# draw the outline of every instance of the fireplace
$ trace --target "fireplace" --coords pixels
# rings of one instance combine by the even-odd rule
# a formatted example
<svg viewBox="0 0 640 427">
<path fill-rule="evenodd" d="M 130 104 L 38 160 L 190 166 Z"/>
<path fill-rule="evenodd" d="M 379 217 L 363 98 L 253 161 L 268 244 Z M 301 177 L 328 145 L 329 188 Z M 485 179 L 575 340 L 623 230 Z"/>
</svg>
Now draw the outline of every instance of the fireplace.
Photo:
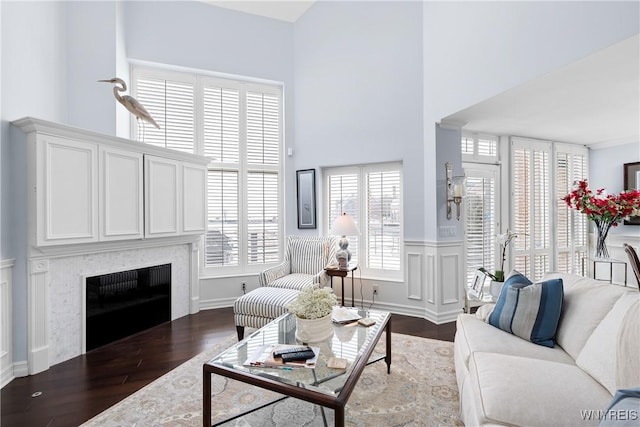
<svg viewBox="0 0 640 427">
<path fill-rule="evenodd" d="M 86 278 L 86 347 L 87 351 L 120 339 L 157 325 L 171 320 L 171 264 L 159 265 L 105 274 Z"/>
</svg>

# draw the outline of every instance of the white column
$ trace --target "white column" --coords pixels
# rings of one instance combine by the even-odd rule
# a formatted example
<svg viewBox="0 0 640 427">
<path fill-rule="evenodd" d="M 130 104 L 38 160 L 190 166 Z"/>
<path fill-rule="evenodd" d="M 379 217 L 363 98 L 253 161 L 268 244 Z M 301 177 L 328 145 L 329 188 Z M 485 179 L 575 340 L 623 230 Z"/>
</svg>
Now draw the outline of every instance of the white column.
<svg viewBox="0 0 640 427">
<path fill-rule="evenodd" d="M 49 260 L 44 259 L 42 260 L 35 260 L 30 262 L 30 273 L 28 293 L 29 316 L 28 323 L 28 362 L 30 375 L 36 374 L 49 368 L 49 276 Z"/>
</svg>

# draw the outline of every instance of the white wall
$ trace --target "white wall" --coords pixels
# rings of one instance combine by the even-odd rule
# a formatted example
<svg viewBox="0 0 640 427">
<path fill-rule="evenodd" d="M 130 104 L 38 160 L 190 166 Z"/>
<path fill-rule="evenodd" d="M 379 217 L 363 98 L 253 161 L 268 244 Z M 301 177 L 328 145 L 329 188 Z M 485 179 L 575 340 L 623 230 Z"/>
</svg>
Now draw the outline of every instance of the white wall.
<svg viewBox="0 0 640 427">
<path fill-rule="evenodd" d="M 64 8 L 62 4 L 45 2 L 3 2 L 0 30 L 2 34 L 2 115 L 1 119 L 2 147 L 2 259 L 15 258 L 13 281 L 15 285 L 13 295 L 14 361 L 26 360 L 27 343 L 26 292 L 26 240 L 16 238 L 25 234 L 26 226 L 26 173 L 20 162 L 24 160 L 24 148 L 11 141 L 9 122 L 28 115 L 54 121 L 66 121 L 66 95 L 64 28 Z"/>
<path fill-rule="evenodd" d="M 65 52 L 67 89 L 65 95 L 68 111 L 65 123 L 105 134 L 115 135 L 116 123 L 116 108 L 127 111 L 118 104 L 112 94 L 112 85 L 96 81 L 100 79 L 110 79 L 116 75 L 116 5 L 112 2 L 74 2 L 65 2 Z"/>
<path fill-rule="evenodd" d="M 295 24 L 294 56 L 295 60 L 295 131 L 293 160 L 296 169 L 394 161 L 403 161 L 405 239 L 422 239 L 424 235 L 421 207 L 424 201 L 422 122 L 422 27 L 420 2 L 317 2 Z M 289 203 L 287 221 L 298 235 L 295 203 Z M 287 177 L 290 182 L 287 200 L 296 201 L 294 174 Z M 318 184 L 318 219 L 322 219 L 322 186 Z M 316 234 L 326 234 L 321 222 Z M 316 178 L 321 181 L 320 169 Z"/>
<path fill-rule="evenodd" d="M 597 149 L 590 150 L 589 168 L 590 174 L 589 185 L 591 189 L 604 188 L 610 194 L 618 194 L 624 190 L 624 171 L 623 164 L 636 162 L 640 161 L 640 142 L 626 144 Z M 621 222 L 618 226 L 611 229 L 610 234 L 616 234 L 640 237 L 640 226 L 634 225 L 625 225 Z"/>
</svg>

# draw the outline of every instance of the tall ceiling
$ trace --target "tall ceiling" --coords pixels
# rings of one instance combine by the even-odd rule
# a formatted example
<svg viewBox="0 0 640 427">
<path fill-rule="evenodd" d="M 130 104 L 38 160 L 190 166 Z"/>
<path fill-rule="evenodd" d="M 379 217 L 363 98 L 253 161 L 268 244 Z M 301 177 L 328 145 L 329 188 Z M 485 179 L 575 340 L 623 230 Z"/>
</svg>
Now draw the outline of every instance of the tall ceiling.
<svg viewBox="0 0 640 427">
<path fill-rule="evenodd" d="M 313 4 L 315 0 L 283 0 L 279 1 L 267 0 L 206 0 L 205 2 L 218 6 L 243 12 L 258 15 L 290 22 L 294 22 Z"/>
<path fill-rule="evenodd" d="M 464 126 L 463 130 L 500 135 L 514 135 L 587 145 L 594 147 L 640 141 L 640 35 L 636 35 L 557 70 L 446 117 L 441 122 Z"/>
</svg>

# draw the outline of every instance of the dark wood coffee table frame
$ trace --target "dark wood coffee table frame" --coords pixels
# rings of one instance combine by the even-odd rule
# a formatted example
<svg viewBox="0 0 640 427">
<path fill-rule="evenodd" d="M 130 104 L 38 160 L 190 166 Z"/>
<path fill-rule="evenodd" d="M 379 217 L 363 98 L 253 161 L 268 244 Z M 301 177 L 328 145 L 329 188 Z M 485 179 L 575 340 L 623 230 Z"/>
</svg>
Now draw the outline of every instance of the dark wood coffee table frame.
<svg viewBox="0 0 640 427">
<path fill-rule="evenodd" d="M 387 373 L 390 374 L 391 364 L 391 315 L 384 317 L 384 325 L 378 329 L 375 335 L 364 349 L 363 353 L 353 367 L 348 378 L 341 389 L 335 391 L 339 394 L 335 396 L 288 384 L 265 377 L 237 370 L 231 367 L 213 364 L 208 362 L 203 365 L 203 426 L 211 427 L 211 374 L 216 374 L 286 395 L 284 397 L 227 420 L 213 425 L 219 425 L 241 416 L 282 400 L 287 397 L 292 397 L 310 402 L 334 410 L 335 427 L 344 427 L 345 411 L 345 406 L 365 367 L 370 364 L 384 359 L 387 366 Z M 370 361 L 371 355 L 384 330 L 386 334 L 386 355 Z"/>
</svg>

